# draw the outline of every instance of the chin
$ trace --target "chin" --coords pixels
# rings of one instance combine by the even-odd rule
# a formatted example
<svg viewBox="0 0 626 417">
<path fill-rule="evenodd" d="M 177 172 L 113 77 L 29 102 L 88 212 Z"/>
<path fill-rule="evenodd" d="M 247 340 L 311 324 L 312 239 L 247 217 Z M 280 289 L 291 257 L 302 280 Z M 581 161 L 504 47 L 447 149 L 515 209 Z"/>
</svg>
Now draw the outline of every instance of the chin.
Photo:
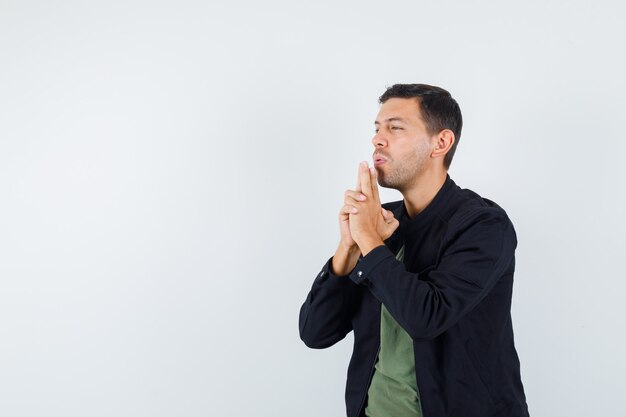
<svg viewBox="0 0 626 417">
<path fill-rule="evenodd" d="M 377 176 L 376 182 L 377 182 L 379 186 L 383 187 L 387 187 L 388 186 L 388 182 L 384 179 L 384 177 L 379 174 Z"/>
</svg>

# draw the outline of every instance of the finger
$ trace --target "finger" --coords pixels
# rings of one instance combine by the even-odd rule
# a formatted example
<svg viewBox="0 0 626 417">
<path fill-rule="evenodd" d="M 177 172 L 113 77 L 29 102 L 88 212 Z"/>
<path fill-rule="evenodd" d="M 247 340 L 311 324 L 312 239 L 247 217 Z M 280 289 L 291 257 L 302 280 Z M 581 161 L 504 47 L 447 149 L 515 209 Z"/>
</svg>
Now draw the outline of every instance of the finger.
<svg viewBox="0 0 626 417">
<path fill-rule="evenodd" d="M 344 204 L 346 205 L 342 206 L 340 213 L 340 215 L 352 214 L 356 214 L 358 213 L 358 209 L 354 206 L 349 204 Z"/>
<path fill-rule="evenodd" d="M 346 190 L 344 193 L 344 203 L 349 204 L 354 201 L 364 201 L 368 198 L 365 195 L 357 191 L 350 190 Z"/>
<path fill-rule="evenodd" d="M 379 205 L 381 204 L 379 195 L 377 179 L 377 172 L 375 168 L 371 166 L 370 170 L 371 184 L 372 192 L 374 199 L 375 202 Z"/>
<path fill-rule="evenodd" d="M 361 174 L 361 168 L 359 165 L 359 168 L 357 178 L 356 190 L 357 192 L 361 192 L 362 191 Z"/>
<path fill-rule="evenodd" d="M 368 167 L 367 162 L 363 161 L 359 166 L 359 175 L 361 183 L 361 187 L 360 191 L 367 196 L 372 196 L 372 191 L 370 177 L 370 172 Z"/>
<path fill-rule="evenodd" d="M 387 210 L 381 207 L 382 214 L 385 219 L 385 220 L 389 220 L 393 218 L 394 218 L 393 212 Z"/>
</svg>

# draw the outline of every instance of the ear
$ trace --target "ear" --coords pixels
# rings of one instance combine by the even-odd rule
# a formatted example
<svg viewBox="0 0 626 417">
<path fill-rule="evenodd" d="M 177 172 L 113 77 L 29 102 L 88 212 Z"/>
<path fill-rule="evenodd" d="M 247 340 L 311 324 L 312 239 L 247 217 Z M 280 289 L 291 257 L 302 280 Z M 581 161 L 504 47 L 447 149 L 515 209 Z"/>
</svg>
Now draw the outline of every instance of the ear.
<svg viewBox="0 0 626 417">
<path fill-rule="evenodd" d="M 436 158 L 442 158 L 446 155 L 453 145 L 455 141 L 455 137 L 453 132 L 449 129 L 444 129 L 436 135 L 435 146 L 431 154 L 431 157 Z"/>
</svg>

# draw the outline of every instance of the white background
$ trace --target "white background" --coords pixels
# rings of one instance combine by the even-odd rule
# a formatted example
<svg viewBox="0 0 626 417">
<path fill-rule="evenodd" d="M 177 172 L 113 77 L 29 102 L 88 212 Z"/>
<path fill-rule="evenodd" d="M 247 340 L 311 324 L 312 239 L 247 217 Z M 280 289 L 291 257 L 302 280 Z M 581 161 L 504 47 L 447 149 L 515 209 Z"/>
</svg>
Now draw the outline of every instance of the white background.
<svg viewBox="0 0 626 417">
<path fill-rule="evenodd" d="M 624 273 L 626 214 L 624 126 L 626 7 L 623 1 L 424 2 L 318 2 L 96 1 L 0 1 L 0 416 L 345 416 L 343 394 L 352 336 L 327 350 L 310 350 L 298 339 L 298 311 L 319 269 L 335 250 L 338 239 L 337 215 L 345 189 L 355 186 L 358 161 L 371 160 L 373 127 L 378 97 L 390 84 L 420 82 L 443 86 L 459 101 L 466 124 L 449 174 L 459 184 L 499 203 L 513 220 L 519 239 L 513 311 L 515 335 L 530 412 L 534 416 L 610 416 L 623 414 L 623 394 L 626 387 Z M 381 190 L 384 202 L 402 198 L 395 190 Z"/>
</svg>

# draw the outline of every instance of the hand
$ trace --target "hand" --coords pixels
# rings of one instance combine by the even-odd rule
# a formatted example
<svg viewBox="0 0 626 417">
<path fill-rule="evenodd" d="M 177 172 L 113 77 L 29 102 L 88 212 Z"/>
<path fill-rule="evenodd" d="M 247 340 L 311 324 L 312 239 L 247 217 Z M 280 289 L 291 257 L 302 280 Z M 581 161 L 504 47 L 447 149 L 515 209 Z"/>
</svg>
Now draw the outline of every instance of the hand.
<svg viewBox="0 0 626 417">
<path fill-rule="evenodd" d="M 349 223 L 349 215 L 358 213 L 357 203 L 363 201 L 367 200 L 367 196 L 361 192 L 362 187 L 361 172 L 359 171 L 356 190 L 346 190 L 344 194 L 344 204 L 339 213 L 339 221 L 341 237 L 340 245 L 348 249 L 354 249 L 357 245 L 352 236 Z M 376 204 L 380 208 L 381 218 L 377 223 L 376 231 L 379 237 L 383 240 L 388 239 L 399 226 L 398 220 L 394 217 L 393 212 L 384 209 L 381 205 L 377 183 L 377 172 L 373 167 L 370 171 L 370 181 L 373 197 Z"/>
<path fill-rule="evenodd" d="M 385 240 L 392 235 L 399 225 L 398 220 L 394 218 L 393 213 L 381 207 L 380 202 L 377 185 L 377 174 L 375 170 L 370 172 L 370 192 L 366 193 L 362 193 L 362 173 L 360 167 L 356 190 L 346 190 L 344 200 L 344 204 L 339 213 L 339 220 L 341 236 L 341 241 L 333 258 L 331 267 L 334 274 L 340 276 L 348 275 L 354 268 L 361 253 L 364 255 L 378 245 L 385 243 L 381 240 Z M 350 224 L 350 219 L 351 215 L 358 215 L 358 207 L 359 203 L 368 200 L 368 194 L 370 199 L 378 209 L 380 219 L 377 222 L 377 226 L 376 230 L 378 237 L 370 242 L 370 246 L 366 247 L 366 243 L 361 242 L 361 247 L 353 240 Z M 369 172 L 366 164 L 364 173 Z"/>
<path fill-rule="evenodd" d="M 383 222 L 379 222 L 377 231 L 382 240 L 387 240 L 395 231 L 399 227 L 399 222 L 394 216 L 393 212 L 387 210 L 381 207 L 381 213 L 383 217 Z"/>
<path fill-rule="evenodd" d="M 383 219 L 377 223 L 377 230 L 378 234 L 382 240 L 388 239 L 395 231 L 399 225 L 399 221 L 394 216 L 393 212 L 387 210 L 382 207 L 379 195 L 377 180 L 377 173 L 376 169 L 372 167 L 370 170 L 370 180 L 372 192 L 376 203 L 380 208 Z"/>
<path fill-rule="evenodd" d="M 384 243 L 383 241 L 390 237 L 399 225 L 398 220 L 393 217 L 393 213 L 382 208 L 381 206 L 376 178 L 377 174 L 374 168 L 368 169 L 367 162 L 362 162 L 359 166 L 359 180 L 356 189 L 362 191 L 359 193 L 346 191 L 346 200 L 350 199 L 344 207 L 343 212 L 348 214 L 348 221 L 343 224 L 348 225 L 350 236 L 360 248 L 363 255 L 369 252 L 371 249 Z"/>
</svg>

